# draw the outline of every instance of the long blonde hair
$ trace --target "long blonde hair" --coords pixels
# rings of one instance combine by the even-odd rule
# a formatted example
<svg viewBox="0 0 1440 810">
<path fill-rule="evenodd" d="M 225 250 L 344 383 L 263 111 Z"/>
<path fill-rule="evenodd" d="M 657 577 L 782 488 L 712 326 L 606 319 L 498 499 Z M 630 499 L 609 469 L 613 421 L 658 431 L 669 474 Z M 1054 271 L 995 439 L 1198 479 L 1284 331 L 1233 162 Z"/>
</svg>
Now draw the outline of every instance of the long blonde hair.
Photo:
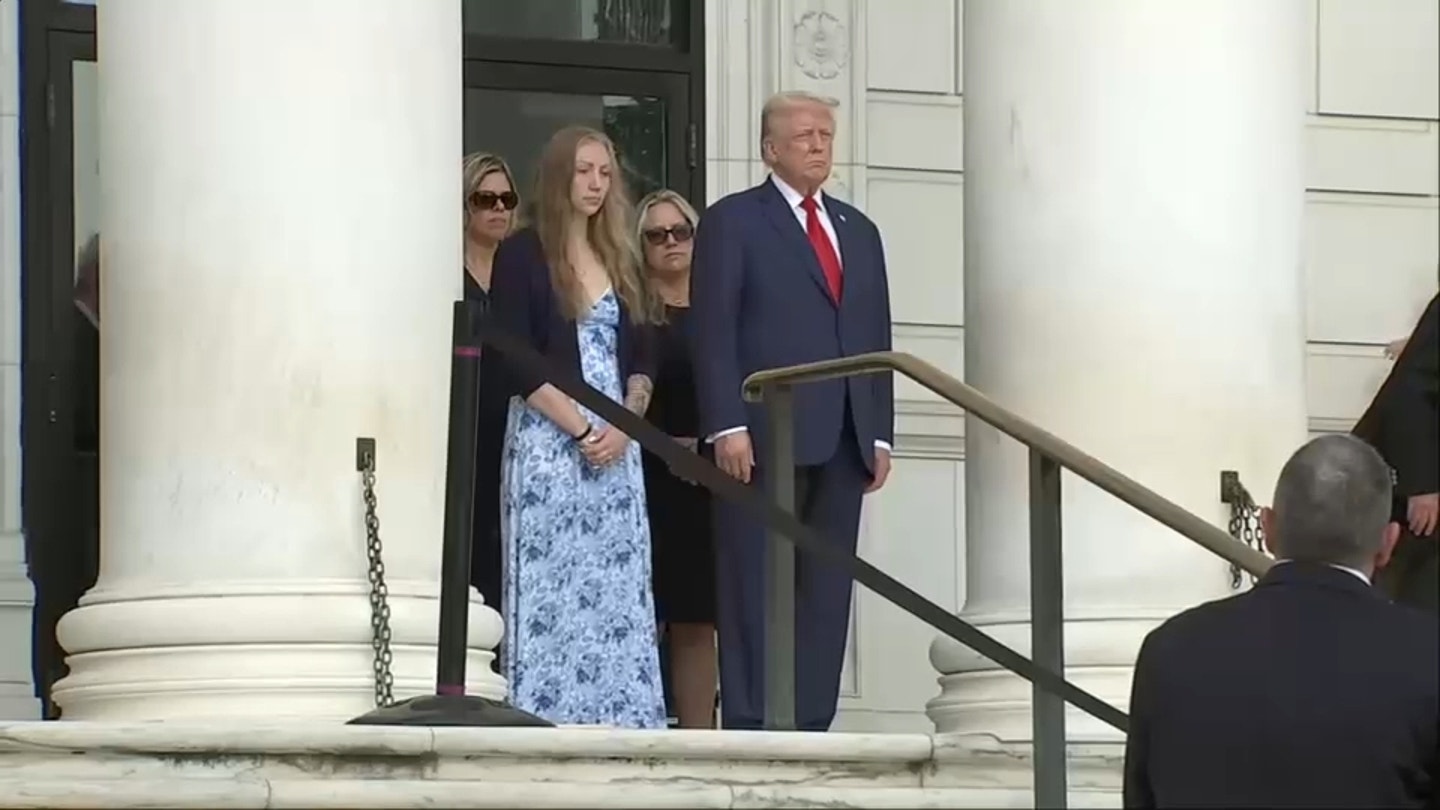
<svg viewBox="0 0 1440 810">
<path fill-rule="evenodd" d="M 633 213 L 614 145 L 602 132 L 583 126 L 572 126 L 559 131 L 550 139 L 540 158 L 533 204 L 534 225 L 549 266 L 552 285 L 560 298 L 562 312 L 571 319 L 580 318 L 587 303 L 566 250 L 571 224 L 578 215 L 571 200 L 577 150 L 583 143 L 594 142 L 605 146 L 612 163 L 611 184 L 600 210 L 586 222 L 587 239 L 604 266 L 612 286 L 635 323 L 652 323 L 660 319 L 660 310 L 641 273 L 638 247 L 633 238 L 631 225 Z"/>
<path fill-rule="evenodd" d="M 470 196 L 478 190 L 481 183 L 486 176 L 498 172 L 504 175 L 513 192 L 519 197 L 519 187 L 510 168 L 503 158 L 493 154 L 484 152 L 473 152 L 464 157 L 462 167 L 463 184 L 462 193 L 462 229 L 468 229 L 470 220 L 473 213 L 469 201 Z M 516 229 L 519 218 L 520 205 L 511 212 L 510 233 Z"/>
</svg>

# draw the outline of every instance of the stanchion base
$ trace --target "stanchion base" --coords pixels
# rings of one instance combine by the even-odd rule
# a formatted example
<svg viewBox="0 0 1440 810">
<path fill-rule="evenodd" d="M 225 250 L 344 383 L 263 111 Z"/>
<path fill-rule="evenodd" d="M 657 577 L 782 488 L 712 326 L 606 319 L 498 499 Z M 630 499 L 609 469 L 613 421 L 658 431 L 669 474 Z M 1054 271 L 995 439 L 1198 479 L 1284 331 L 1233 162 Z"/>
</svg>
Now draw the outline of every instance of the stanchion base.
<svg viewBox="0 0 1440 810">
<path fill-rule="evenodd" d="M 554 727 L 550 722 L 505 703 L 475 696 L 449 695 L 429 695 L 409 699 L 388 707 L 379 708 L 348 722 L 347 725 L 366 725 L 444 727 Z"/>
</svg>

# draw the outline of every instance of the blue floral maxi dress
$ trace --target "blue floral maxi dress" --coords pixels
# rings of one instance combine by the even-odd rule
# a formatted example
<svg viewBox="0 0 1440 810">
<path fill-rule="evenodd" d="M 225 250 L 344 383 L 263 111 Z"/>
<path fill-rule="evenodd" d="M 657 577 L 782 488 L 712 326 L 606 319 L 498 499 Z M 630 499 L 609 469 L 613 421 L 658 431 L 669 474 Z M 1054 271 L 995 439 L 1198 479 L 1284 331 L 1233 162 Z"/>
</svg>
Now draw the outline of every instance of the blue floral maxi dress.
<svg viewBox="0 0 1440 810">
<path fill-rule="evenodd" d="M 558 724 L 586 724 L 642 728 L 664 728 L 665 716 L 651 585 L 651 554 L 640 447 L 631 441 L 622 460 L 598 469 L 585 460 L 572 438 L 518 397 L 511 401 L 505 442 L 502 508 L 505 548 L 504 614 L 507 636 L 506 672 L 513 704 Z M 624 398 L 617 357 L 620 310 L 614 291 L 609 291 L 576 323 L 581 370 L 586 382 L 619 402 Z M 598 429 L 603 424 L 592 412 L 580 409 Z"/>
</svg>

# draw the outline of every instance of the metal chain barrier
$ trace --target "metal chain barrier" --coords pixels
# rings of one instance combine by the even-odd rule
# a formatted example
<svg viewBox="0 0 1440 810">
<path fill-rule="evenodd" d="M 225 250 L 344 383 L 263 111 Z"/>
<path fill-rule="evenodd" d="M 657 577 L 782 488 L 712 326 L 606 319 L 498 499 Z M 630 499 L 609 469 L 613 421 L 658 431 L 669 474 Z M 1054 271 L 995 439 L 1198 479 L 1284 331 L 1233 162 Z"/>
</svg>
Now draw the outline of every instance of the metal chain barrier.
<svg viewBox="0 0 1440 810">
<path fill-rule="evenodd" d="M 1268 554 L 1264 541 L 1263 529 L 1260 522 L 1260 509 L 1235 471 L 1222 471 L 1221 476 L 1221 501 L 1229 506 L 1230 514 L 1228 529 L 1231 536 L 1262 554 Z M 1239 566 L 1232 564 L 1230 568 L 1232 590 L 1237 590 L 1242 587 L 1245 574 Z M 1249 578 L 1252 584 L 1258 579 L 1250 574 Z"/>
<path fill-rule="evenodd" d="M 365 509 L 364 519 L 367 539 L 368 577 L 370 588 L 369 598 L 371 614 L 375 706 L 383 708 L 394 704 L 393 689 L 390 612 L 377 511 L 375 442 L 371 439 L 360 439 L 357 444 L 357 468 L 361 475 L 362 497 Z"/>
</svg>

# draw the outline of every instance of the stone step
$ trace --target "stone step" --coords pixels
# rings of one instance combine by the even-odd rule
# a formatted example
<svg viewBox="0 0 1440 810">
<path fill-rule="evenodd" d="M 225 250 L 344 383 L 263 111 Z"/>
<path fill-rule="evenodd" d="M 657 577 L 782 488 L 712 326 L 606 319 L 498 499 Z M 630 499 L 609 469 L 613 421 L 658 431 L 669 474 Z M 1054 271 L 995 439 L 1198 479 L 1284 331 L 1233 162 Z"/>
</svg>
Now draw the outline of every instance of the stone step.
<svg viewBox="0 0 1440 810">
<path fill-rule="evenodd" d="M 221 719 L 212 723 L 107 723 L 69 722 L 0 724 L 0 808 L 121 808 L 233 810 L 268 808 L 384 810 L 407 808 L 739 808 L 756 807 L 899 808 L 992 808 L 1032 806 L 1029 752 L 985 736 L 697 731 L 645 731 L 580 728 L 544 729 L 416 728 L 244 723 Z M 1073 745 L 1071 755 L 1072 808 L 1120 807 L 1120 747 Z"/>
</svg>

